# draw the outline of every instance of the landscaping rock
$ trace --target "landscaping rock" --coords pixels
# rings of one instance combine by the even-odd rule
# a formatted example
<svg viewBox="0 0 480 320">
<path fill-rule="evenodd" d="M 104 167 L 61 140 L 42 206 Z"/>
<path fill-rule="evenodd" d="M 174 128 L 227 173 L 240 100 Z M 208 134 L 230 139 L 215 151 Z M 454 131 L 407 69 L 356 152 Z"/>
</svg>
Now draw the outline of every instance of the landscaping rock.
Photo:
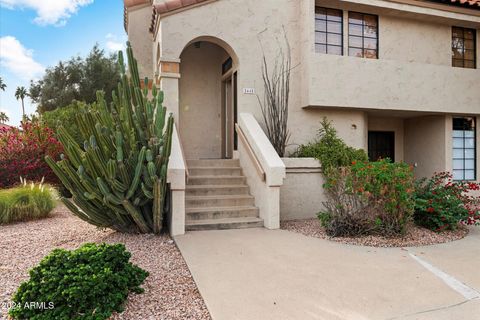
<svg viewBox="0 0 480 320">
<path fill-rule="evenodd" d="M 123 243 L 132 254 L 131 261 L 150 273 L 143 285 L 145 292 L 141 294 L 130 293 L 123 313 L 114 315 L 112 319 L 144 320 L 173 319 L 211 319 L 210 315 L 185 262 L 180 252 L 171 238 L 167 235 L 156 236 L 152 235 L 123 234 L 110 230 L 102 230 L 84 222 L 69 212 L 67 208 L 61 205 L 54 210 L 49 218 L 41 220 L 13 224 L 0 227 L 0 319 L 5 319 L 7 310 L 3 307 L 9 303 L 10 299 L 22 281 L 28 280 L 28 270 L 33 267 L 46 255 L 55 248 L 75 249 L 85 242 Z"/>
<path fill-rule="evenodd" d="M 284 221 L 281 222 L 281 229 L 294 232 L 300 233 L 304 235 L 338 242 L 346 244 L 380 247 L 411 247 L 429 245 L 453 241 L 461 239 L 468 234 L 468 229 L 461 225 L 457 230 L 453 231 L 435 232 L 412 224 L 408 226 L 406 234 L 402 237 L 395 237 L 389 238 L 381 236 L 372 235 L 359 237 L 329 237 L 320 223 L 318 219 L 313 218 L 311 219 Z"/>
</svg>

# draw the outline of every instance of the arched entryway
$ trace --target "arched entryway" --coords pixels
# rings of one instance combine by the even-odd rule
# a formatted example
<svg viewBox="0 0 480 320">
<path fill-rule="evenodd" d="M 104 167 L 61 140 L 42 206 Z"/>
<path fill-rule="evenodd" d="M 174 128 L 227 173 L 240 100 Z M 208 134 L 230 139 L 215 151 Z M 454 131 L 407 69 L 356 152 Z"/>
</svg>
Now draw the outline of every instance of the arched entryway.
<svg viewBox="0 0 480 320">
<path fill-rule="evenodd" d="M 208 37 L 194 39 L 184 49 L 180 57 L 179 104 L 179 129 L 186 159 L 208 159 L 231 158 L 236 147 L 236 140 L 234 128 L 237 115 L 237 74 L 238 60 L 230 47 L 219 39 Z"/>
</svg>

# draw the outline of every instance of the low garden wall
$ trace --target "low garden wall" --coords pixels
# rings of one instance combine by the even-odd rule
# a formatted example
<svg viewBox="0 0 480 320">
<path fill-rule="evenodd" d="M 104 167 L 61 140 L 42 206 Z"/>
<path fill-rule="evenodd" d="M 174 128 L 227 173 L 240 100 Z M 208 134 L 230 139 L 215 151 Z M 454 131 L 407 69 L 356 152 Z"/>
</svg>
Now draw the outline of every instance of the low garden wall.
<svg viewBox="0 0 480 320">
<path fill-rule="evenodd" d="M 325 199 L 324 192 L 322 186 L 324 182 L 321 172 L 321 167 L 319 161 L 313 158 L 282 158 L 286 168 L 286 177 L 283 184 L 280 189 L 280 219 L 283 220 L 314 218 L 323 206 Z"/>
</svg>

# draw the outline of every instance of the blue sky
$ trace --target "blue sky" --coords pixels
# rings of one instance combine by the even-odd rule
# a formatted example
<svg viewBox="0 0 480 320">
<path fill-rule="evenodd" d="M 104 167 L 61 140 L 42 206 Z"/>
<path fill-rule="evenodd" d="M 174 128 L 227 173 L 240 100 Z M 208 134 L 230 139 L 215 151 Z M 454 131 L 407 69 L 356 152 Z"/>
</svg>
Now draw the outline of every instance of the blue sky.
<svg viewBox="0 0 480 320">
<path fill-rule="evenodd" d="M 10 124 L 18 125 L 22 115 L 20 102 L 15 99 L 14 94 L 16 87 L 21 86 L 29 87 L 30 79 L 40 79 L 46 67 L 55 66 L 60 60 L 67 60 L 71 57 L 77 55 L 86 56 L 96 42 L 108 52 L 114 52 L 123 47 L 127 38 L 123 26 L 123 0 L 0 0 L 0 75 L 7 86 L 6 91 L 0 91 L 0 111 L 6 112 L 10 119 Z M 27 97 L 26 101 L 26 111 L 29 115 L 34 112 L 36 108 Z"/>
</svg>

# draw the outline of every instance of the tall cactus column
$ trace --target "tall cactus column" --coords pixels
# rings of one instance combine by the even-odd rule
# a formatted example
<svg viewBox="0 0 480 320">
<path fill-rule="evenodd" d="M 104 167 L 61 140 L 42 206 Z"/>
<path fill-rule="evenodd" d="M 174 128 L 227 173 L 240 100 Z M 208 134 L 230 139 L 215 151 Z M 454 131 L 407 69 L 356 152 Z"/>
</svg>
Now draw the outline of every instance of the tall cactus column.
<svg viewBox="0 0 480 320">
<path fill-rule="evenodd" d="M 163 106 L 164 94 L 154 86 L 149 90 L 148 79 L 140 80 L 137 63 L 133 55 L 131 46 L 127 42 L 128 76 L 123 61 L 123 54 L 119 51 L 119 67 L 121 71 L 121 79 L 116 90 L 112 94 L 113 103 L 107 104 L 103 92 L 97 92 L 97 101 L 85 110 L 79 112 L 77 119 L 78 126 L 85 141 L 83 146 L 78 145 L 65 129 L 60 128 L 58 134 L 66 152 L 61 161 L 57 162 L 47 156 L 46 160 L 56 174 L 73 195 L 72 199 L 62 199 L 66 206 L 75 214 L 82 219 L 97 226 L 110 228 L 124 232 L 157 233 L 161 232 L 167 184 L 167 170 L 171 147 L 172 132 L 174 120 L 172 114 L 167 117 L 167 109 Z"/>
</svg>

